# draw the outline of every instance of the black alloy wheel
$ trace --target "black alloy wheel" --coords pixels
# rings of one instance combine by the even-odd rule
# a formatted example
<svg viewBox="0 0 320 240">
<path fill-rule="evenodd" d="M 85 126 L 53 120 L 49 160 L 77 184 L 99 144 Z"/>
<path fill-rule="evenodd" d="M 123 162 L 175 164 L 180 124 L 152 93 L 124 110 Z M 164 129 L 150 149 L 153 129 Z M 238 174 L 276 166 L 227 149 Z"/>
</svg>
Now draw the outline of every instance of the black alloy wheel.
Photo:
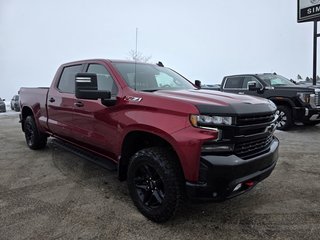
<svg viewBox="0 0 320 240">
<path fill-rule="evenodd" d="M 183 174 L 178 160 L 174 154 L 168 148 L 155 147 L 151 147 L 140 150 L 132 156 L 128 169 L 127 176 L 127 181 L 130 195 L 135 205 L 142 214 L 149 219 L 155 222 L 164 222 L 173 217 L 182 205 L 185 194 Z"/>
<path fill-rule="evenodd" d="M 24 128 L 25 132 L 25 137 L 27 144 L 29 147 L 34 145 L 35 134 L 35 130 L 31 121 L 26 121 L 25 124 Z"/>
<path fill-rule="evenodd" d="M 147 165 L 140 165 L 136 170 L 134 176 L 134 181 L 136 190 L 141 202 L 147 206 L 150 207 L 159 207 L 163 202 L 165 195 L 165 191 L 163 182 L 161 178 L 154 168 L 153 167 L 146 164 Z"/>
<path fill-rule="evenodd" d="M 43 148 L 46 146 L 47 140 L 47 136 L 38 130 L 34 119 L 33 116 L 27 116 L 27 117 L 24 122 L 24 130 L 26 142 L 29 148 L 34 150 Z"/>
</svg>

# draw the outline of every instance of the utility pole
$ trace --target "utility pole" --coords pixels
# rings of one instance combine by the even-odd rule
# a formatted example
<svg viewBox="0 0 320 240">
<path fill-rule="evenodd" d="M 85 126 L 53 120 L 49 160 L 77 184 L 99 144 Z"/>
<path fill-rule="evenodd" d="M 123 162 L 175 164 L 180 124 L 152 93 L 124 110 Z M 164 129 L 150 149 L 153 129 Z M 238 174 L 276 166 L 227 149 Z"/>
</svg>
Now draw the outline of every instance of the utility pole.
<svg viewBox="0 0 320 240">
<path fill-rule="evenodd" d="M 318 20 L 314 20 L 314 28 L 313 45 L 313 85 L 316 85 L 317 71 L 317 39 L 320 35 L 320 34 L 318 34 L 317 26 L 318 24 Z"/>
</svg>

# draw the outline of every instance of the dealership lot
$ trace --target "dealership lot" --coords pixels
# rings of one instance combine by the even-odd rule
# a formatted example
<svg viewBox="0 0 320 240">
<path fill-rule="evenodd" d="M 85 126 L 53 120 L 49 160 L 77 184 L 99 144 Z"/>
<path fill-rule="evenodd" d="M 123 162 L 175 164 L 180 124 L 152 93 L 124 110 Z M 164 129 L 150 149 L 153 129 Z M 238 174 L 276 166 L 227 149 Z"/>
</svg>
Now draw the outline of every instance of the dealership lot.
<svg viewBox="0 0 320 240">
<path fill-rule="evenodd" d="M 18 114 L 9 112 L 0 116 L 0 239 L 319 239 L 320 233 L 320 125 L 312 127 L 297 126 L 287 132 L 277 131 L 276 135 L 281 142 L 278 165 L 270 177 L 258 185 L 249 193 L 222 203 L 187 203 L 184 210 L 175 219 L 164 224 L 156 224 L 147 220 L 137 211 L 128 195 L 126 183 L 117 181 L 116 173 L 108 171 L 58 148 L 51 144 L 43 151 L 30 151 L 25 143 L 18 120 Z"/>
</svg>

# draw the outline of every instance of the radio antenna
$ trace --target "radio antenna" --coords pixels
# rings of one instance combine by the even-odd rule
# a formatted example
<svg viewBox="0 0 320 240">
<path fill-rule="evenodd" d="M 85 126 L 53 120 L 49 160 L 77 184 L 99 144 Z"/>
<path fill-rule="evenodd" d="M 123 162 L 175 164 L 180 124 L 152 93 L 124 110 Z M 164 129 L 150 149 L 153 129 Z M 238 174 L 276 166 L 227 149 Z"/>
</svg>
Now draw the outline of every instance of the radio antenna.
<svg viewBox="0 0 320 240">
<path fill-rule="evenodd" d="M 135 49 L 135 54 L 134 59 L 135 63 L 134 76 L 134 89 L 137 90 L 136 87 L 136 65 L 138 53 L 138 28 L 136 28 L 136 34 Z"/>
</svg>

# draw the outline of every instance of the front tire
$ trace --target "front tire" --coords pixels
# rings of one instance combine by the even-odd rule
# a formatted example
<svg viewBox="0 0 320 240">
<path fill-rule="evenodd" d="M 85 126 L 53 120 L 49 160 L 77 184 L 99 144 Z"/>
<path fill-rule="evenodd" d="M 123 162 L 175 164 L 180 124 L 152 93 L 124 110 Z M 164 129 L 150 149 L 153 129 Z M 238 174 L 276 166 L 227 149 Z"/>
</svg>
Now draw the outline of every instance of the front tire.
<svg viewBox="0 0 320 240">
<path fill-rule="evenodd" d="M 280 130 L 287 130 L 291 127 L 293 123 L 292 112 L 290 108 L 286 106 L 282 105 L 279 105 L 277 108 L 279 112 L 279 118 L 277 124 L 277 129 Z"/>
<path fill-rule="evenodd" d="M 183 177 L 181 169 L 175 156 L 168 149 L 157 147 L 150 147 L 152 148 L 143 149 L 137 152 L 131 159 L 128 169 L 127 179 L 129 191 L 133 202 L 142 214 L 149 219 L 155 222 L 164 222 L 173 217 L 182 204 L 184 196 Z"/>
<path fill-rule="evenodd" d="M 27 117 L 24 122 L 24 130 L 26 142 L 29 148 L 34 150 L 43 148 L 46 146 L 47 140 L 47 136 L 39 131 L 37 128 L 34 117 L 32 116 L 27 116 Z"/>
</svg>

